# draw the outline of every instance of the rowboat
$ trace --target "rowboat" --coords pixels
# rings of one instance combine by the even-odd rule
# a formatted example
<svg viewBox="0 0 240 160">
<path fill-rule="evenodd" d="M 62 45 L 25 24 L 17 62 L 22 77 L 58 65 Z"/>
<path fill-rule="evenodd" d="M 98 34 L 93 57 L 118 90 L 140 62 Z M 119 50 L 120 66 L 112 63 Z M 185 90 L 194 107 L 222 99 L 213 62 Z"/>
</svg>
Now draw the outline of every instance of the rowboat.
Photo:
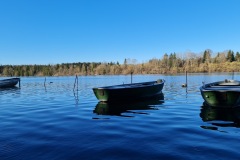
<svg viewBox="0 0 240 160">
<path fill-rule="evenodd" d="M 200 87 L 201 94 L 204 100 L 205 100 L 204 104 L 209 106 L 218 107 L 235 107 L 240 106 L 240 81 L 233 80 L 229 80 L 225 79 L 227 80 L 215 82 L 206 84 L 202 84 L 204 85 Z"/>
<path fill-rule="evenodd" d="M 110 115 L 128 117 L 132 117 L 137 114 L 147 114 L 146 110 L 156 110 L 158 106 L 159 106 L 164 103 L 164 97 L 163 93 L 157 97 L 153 99 L 147 100 L 138 101 L 126 102 L 105 102 L 99 101 L 96 106 L 92 113 L 94 113 L 98 115 Z"/>
<path fill-rule="evenodd" d="M 150 99 L 155 97 L 162 93 L 162 91 L 165 81 L 162 79 L 158 79 L 160 80 L 154 81 L 146 82 L 117 85 L 101 87 L 93 88 L 93 91 L 96 97 L 99 101 L 105 101 L 103 102 L 112 101 L 133 101 L 137 100 Z"/>
<path fill-rule="evenodd" d="M 0 80 L 0 88 L 15 87 L 13 86 L 17 85 L 17 83 L 20 83 L 20 78 L 8 78 L 10 79 L 6 79 Z"/>
</svg>

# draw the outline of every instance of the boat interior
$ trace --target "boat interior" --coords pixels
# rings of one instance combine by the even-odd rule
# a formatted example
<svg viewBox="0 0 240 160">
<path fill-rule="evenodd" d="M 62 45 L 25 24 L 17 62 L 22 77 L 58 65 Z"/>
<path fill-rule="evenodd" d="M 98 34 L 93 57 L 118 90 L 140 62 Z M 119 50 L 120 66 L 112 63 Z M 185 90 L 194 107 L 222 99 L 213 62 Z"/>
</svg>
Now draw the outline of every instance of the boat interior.
<svg viewBox="0 0 240 160">
<path fill-rule="evenodd" d="M 140 83 L 136 83 L 124 84 L 118 85 L 108 86 L 102 87 L 98 87 L 98 89 L 109 89 L 107 88 L 112 89 L 127 88 L 131 88 L 142 87 L 146 86 L 155 85 L 162 83 L 164 83 L 164 80 L 160 79 L 156 80 L 158 81 L 153 81 Z"/>
<path fill-rule="evenodd" d="M 227 80 L 227 79 L 224 81 L 217 84 L 220 86 L 240 86 L 240 82 L 239 81 L 231 80 Z"/>
<path fill-rule="evenodd" d="M 203 88 L 208 90 L 225 91 L 227 90 L 232 91 L 230 90 L 235 91 L 240 91 L 239 88 L 240 90 L 240 82 L 235 80 L 227 80 L 226 78 L 226 80 L 219 82 L 212 83 L 204 85 Z"/>
<path fill-rule="evenodd" d="M 117 85 L 113 86 L 101 87 L 99 88 L 106 88 L 104 89 L 109 88 L 113 88 L 111 89 L 116 88 L 130 88 L 141 87 L 149 85 L 153 85 L 155 83 L 153 82 L 146 82 L 144 83 L 137 83 L 129 84 Z"/>
</svg>

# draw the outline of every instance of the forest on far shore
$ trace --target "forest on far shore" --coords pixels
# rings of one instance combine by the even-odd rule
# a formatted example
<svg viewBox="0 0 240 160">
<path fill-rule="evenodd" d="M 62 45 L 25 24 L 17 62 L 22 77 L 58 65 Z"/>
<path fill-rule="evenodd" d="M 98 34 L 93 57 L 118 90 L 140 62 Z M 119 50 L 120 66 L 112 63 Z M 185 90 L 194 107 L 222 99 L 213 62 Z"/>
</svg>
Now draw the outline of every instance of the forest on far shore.
<svg viewBox="0 0 240 160">
<path fill-rule="evenodd" d="M 201 54 L 191 53 L 193 52 L 187 53 L 183 56 L 175 53 L 165 54 L 160 59 L 156 58 L 150 59 L 149 61 L 142 63 L 137 63 L 137 60 L 133 59 L 125 59 L 123 64 L 119 64 L 118 62 L 89 62 L 67 63 L 58 64 L 50 65 L 51 64 L 45 65 L 0 65 L 0 75 L 3 76 L 61 76 L 84 75 L 123 75 L 132 73 L 135 74 L 169 74 L 184 73 L 188 70 L 188 73 L 201 73 L 206 72 L 210 73 L 215 72 L 240 72 L 240 53 L 238 52 L 235 53 L 231 50 L 220 52 L 214 55 L 211 50 L 207 49 Z"/>
</svg>

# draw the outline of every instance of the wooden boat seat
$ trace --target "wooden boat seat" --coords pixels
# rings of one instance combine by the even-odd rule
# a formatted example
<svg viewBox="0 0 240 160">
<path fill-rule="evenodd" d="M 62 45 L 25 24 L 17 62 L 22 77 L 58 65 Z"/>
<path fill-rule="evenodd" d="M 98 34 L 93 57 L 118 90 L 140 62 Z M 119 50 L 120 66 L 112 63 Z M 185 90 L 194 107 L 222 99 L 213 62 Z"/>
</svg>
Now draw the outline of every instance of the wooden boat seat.
<svg viewBox="0 0 240 160">
<path fill-rule="evenodd" d="M 211 86 L 213 87 L 206 87 L 206 89 L 212 89 L 219 90 L 224 89 L 225 90 L 238 89 L 240 92 L 240 86 L 233 86 L 225 87 L 217 86 L 219 87 L 215 86 Z"/>
<path fill-rule="evenodd" d="M 219 86 L 240 86 L 240 84 L 237 82 L 232 82 L 228 83 L 220 83 Z"/>
<path fill-rule="evenodd" d="M 220 84 L 218 85 L 209 85 L 209 87 L 238 87 L 239 86 L 240 88 L 240 84 Z"/>
<path fill-rule="evenodd" d="M 220 91 L 239 91 L 240 93 L 240 85 L 225 85 L 227 86 L 221 85 L 208 85 L 210 86 L 205 86 L 204 88 L 205 90 Z"/>
</svg>

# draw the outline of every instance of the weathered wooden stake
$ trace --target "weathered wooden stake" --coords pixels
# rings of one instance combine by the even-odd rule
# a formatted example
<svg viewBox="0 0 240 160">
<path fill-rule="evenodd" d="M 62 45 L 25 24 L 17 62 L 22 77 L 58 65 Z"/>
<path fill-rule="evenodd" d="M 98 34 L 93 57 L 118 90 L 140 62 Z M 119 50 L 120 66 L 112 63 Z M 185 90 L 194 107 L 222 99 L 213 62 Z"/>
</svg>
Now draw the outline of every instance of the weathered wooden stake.
<svg viewBox="0 0 240 160">
<path fill-rule="evenodd" d="M 186 72 L 186 87 L 187 85 L 187 70 Z"/>
<path fill-rule="evenodd" d="M 45 85 L 46 81 L 46 77 L 45 76 L 44 86 L 47 86 Z"/>
<path fill-rule="evenodd" d="M 182 84 L 182 87 L 187 87 L 187 70 L 186 72 L 186 83 Z"/>
<path fill-rule="evenodd" d="M 21 81 L 19 77 L 19 89 L 21 85 L 20 86 L 20 81 Z"/>
<path fill-rule="evenodd" d="M 132 82 L 132 76 L 133 72 L 131 72 L 131 84 Z"/>
</svg>

